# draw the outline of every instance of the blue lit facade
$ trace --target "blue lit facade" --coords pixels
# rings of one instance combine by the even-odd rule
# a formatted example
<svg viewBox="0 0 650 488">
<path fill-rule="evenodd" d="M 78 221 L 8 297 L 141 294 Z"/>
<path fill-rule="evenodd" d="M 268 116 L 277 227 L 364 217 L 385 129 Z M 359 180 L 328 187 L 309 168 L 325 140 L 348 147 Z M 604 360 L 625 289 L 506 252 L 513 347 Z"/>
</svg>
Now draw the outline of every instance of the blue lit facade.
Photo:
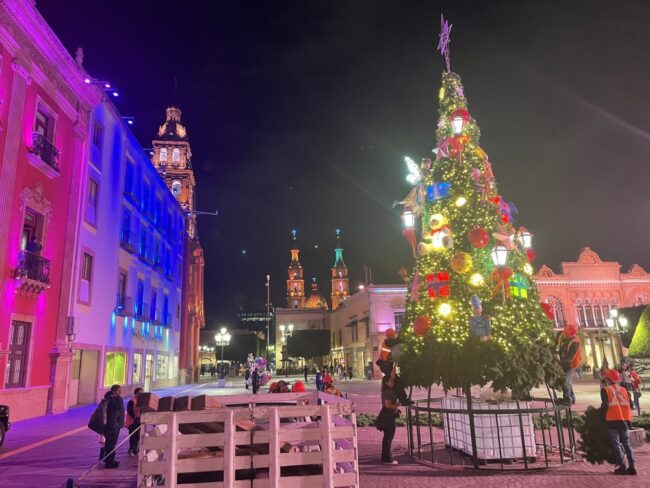
<svg viewBox="0 0 650 488">
<path fill-rule="evenodd" d="M 69 399 L 69 405 L 88 403 L 98 400 L 106 389 L 115 383 L 128 386 L 127 391 L 139 385 L 147 390 L 178 384 L 179 347 L 183 266 L 184 213 L 115 107 L 106 99 L 92 111 L 89 130 L 87 173 L 84 178 L 83 208 L 79 224 L 79 238 L 75 260 L 76 274 L 76 292 L 71 301 L 71 319 L 75 335 Z"/>
</svg>

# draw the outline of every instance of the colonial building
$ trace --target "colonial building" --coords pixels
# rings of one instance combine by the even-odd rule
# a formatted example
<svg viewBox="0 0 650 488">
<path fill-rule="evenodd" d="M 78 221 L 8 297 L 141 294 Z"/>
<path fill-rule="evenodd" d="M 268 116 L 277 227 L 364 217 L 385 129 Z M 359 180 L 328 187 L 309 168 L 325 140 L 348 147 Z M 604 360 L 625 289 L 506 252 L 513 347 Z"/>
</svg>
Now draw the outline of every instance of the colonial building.
<svg viewBox="0 0 650 488">
<path fill-rule="evenodd" d="M 83 212 L 79 228 L 70 316 L 75 325 L 74 357 L 68 391 L 68 401 L 70 405 L 96 402 L 112 384 L 142 386 L 146 390 L 178 384 L 181 295 L 183 272 L 182 238 L 184 234 L 184 214 L 178 203 L 171 194 L 114 105 L 106 96 L 91 112 L 91 137 L 87 155 L 88 163 L 84 179 Z"/>
<path fill-rule="evenodd" d="M 605 360 L 610 367 L 617 364 L 621 356 L 620 330 L 616 321 L 610 321 L 613 327 L 607 325 L 611 310 L 650 303 L 650 274 L 637 264 L 632 265 L 627 272 L 622 272 L 620 263 L 602 261 L 598 254 L 586 247 L 581 252 L 576 262 L 562 262 L 560 273 L 556 273 L 549 267 L 543 264 L 535 277 L 542 301 L 549 304 L 554 312 L 555 330 L 559 331 L 567 324 L 577 325 L 580 332 L 583 362 L 592 367 L 600 368 Z"/>
<path fill-rule="evenodd" d="M 0 402 L 12 408 L 12 421 L 64 410 L 70 357 L 67 312 L 74 272 L 73 262 L 88 139 L 88 114 L 103 92 L 85 83 L 86 74 L 81 65 L 81 54 L 74 60 L 37 11 L 33 2 L 7 0 L 0 3 L 0 92 L 2 100 L 0 115 Z"/>
<path fill-rule="evenodd" d="M 390 328 L 399 331 L 403 322 L 405 306 L 406 290 L 405 285 L 370 285 L 358 291 L 347 299 L 344 304 L 328 316 L 326 323 L 331 335 L 331 354 L 328 362 L 335 367 L 339 364 L 352 368 L 354 375 L 358 377 L 369 375 L 374 378 L 381 378 L 381 373 L 374 363 L 378 357 L 380 344 L 385 338 L 385 332 Z"/>
<path fill-rule="evenodd" d="M 183 280 L 183 294 L 181 320 L 181 343 L 180 360 L 181 380 L 189 382 L 196 381 L 200 364 L 198 351 L 200 330 L 205 326 L 204 309 L 204 258 L 197 231 L 195 200 L 195 191 L 196 183 L 191 162 L 191 149 L 186 128 L 181 123 L 181 110 L 175 107 L 167 107 L 166 112 L 166 121 L 159 127 L 156 139 L 152 141 L 153 147 L 152 162 L 183 210 L 186 214 L 186 233 L 184 237 L 183 248 L 184 273 Z"/>
</svg>

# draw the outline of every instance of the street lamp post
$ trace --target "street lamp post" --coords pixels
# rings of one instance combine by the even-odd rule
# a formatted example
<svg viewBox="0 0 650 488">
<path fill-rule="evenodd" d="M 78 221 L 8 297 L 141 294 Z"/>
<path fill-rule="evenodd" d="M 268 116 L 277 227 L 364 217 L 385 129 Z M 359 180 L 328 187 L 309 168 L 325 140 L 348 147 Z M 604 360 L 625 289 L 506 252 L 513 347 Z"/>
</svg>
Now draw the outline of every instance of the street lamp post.
<svg viewBox="0 0 650 488">
<path fill-rule="evenodd" d="M 612 340 L 615 335 L 619 336 L 618 340 L 620 348 L 621 356 L 623 358 L 622 342 L 621 344 L 620 335 L 626 331 L 628 326 L 628 321 L 626 317 L 619 313 L 619 310 L 615 308 L 609 310 L 609 316 L 606 320 L 607 325 L 609 328 L 612 335 Z M 616 351 L 612 350 L 613 354 Z"/>
<path fill-rule="evenodd" d="M 222 327 L 219 332 L 215 336 L 215 343 L 217 347 L 221 346 L 221 359 L 219 365 L 220 371 L 220 375 L 223 375 L 224 346 L 228 346 L 231 339 L 231 334 L 228 332 L 226 327 Z"/>
<path fill-rule="evenodd" d="M 286 359 L 284 356 L 287 337 L 291 337 L 294 328 L 294 324 L 290 324 L 286 325 L 282 324 L 279 326 L 281 334 L 281 343 L 282 347 L 281 348 L 283 357 L 282 358 L 284 363 L 283 367 L 284 367 L 286 371 Z"/>
</svg>

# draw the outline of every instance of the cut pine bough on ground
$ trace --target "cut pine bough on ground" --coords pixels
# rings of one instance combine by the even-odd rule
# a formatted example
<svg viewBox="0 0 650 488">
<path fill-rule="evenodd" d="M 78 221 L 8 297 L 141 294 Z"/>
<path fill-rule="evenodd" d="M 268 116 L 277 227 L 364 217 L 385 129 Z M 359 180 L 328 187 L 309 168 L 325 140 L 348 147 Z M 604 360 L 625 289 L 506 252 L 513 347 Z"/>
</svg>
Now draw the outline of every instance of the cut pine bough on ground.
<svg viewBox="0 0 650 488">
<path fill-rule="evenodd" d="M 320 392 L 305 394 L 299 393 L 200 397 L 165 400 L 148 394 L 141 403 L 143 429 L 138 471 L 138 486 L 153 486 L 163 482 L 167 488 L 190 482 L 193 487 L 212 486 L 235 487 L 245 480 L 255 480 L 254 485 L 275 487 L 285 484 L 296 486 L 340 486 L 359 487 L 356 419 L 354 404 L 345 399 Z"/>
</svg>

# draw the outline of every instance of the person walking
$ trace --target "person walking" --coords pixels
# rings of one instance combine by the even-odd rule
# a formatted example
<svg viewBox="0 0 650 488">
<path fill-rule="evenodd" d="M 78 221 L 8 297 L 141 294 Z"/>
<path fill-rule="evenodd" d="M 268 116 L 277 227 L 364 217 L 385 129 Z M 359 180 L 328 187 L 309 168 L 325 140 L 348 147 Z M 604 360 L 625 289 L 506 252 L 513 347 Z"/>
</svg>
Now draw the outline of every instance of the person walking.
<svg viewBox="0 0 650 488">
<path fill-rule="evenodd" d="M 578 336 L 578 330 L 575 325 L 567 324 L 562 331 L 558 333 L 556 340 L 556 351 L 560 365 L 565 373 L 565 382 L 563 390 L 564 402 L 569 405 L 574 405 L 576 401 L 573 389 L 573 377 L 576 370 L 581 364 L 580 342 Z"/>
<path fill-rule="evenodd" d="M 635 370 L 634 367 L 630 367 L 630 372 L 632 384 L 633 400 L 633 408 L 637 410 L 639 416 L 641 414 L 640 401 L 641 393 L 642 381 L 639 375 Z"/>
<path fill-rule="evenodd" d="M 138 430 L 140 426 L 140 410 L 137 406 L 138 397 L 143 390 L 139 387 L 133 391 L 133 396 L 127 404 L 126 415 L 124 425 L 128 430 L 129 434 L 129 445 L 128 456 L 134 456 L 138 454 L 139 446 L 140 434 Z"/>
<path fill-rule="evenodd" d="M 382 379 L 382 387 L 381 394 L 382 408 L 376 420 L 376 426 L 378 430 L 383 431 L 383 435 L 381 455 L 381 460 L 382 464 L 391 465 L 395 465 L 399 462 L 393 459 L 391 449 L 396 427 L 395 420 L 399 413 L 397 399 L 395 391 L 395 373 L 391 372 L 389 375 L 385 375 Z"/>
<path fill-rule="evenodd" d="M 353 376 L 353 370 L 352 366 L 349 366 L 348 369 L 348 379 L 351 380 L 352 380 Z"/>
<path fill-rule="evenodd" d="M 322 371 L 318 370 L 316 373 L 315 378 L 315 383 L 317 391 L 323 391 L 323 378 L 324 376 Z"/>
<path fill-rule="evenodd" d="M 254 368 L 251 374 L 251 382 L 253 393 L 253 394 L 257 394 L 259 392 L 260 382 L 260 378 L 258 368 Z"/>
<path fill-rule="evenodd" d="M 333 382 L 333 380 L 327 369 L 324 369 L 323 374 L 323 386 L 324 388 L 329 384 L 330 386 Z"/>
<path fill-rule="evenodd" d="M 104 449 L 106 454 L 105 463 L 105 468 L 115 468 L 119 466 L 119 462 L 115 460 L 115 452 L 120 430 L 124 424 L 124 420 L 125 414 L 123 400 L 121 396 L 121 386 L 115 383 L 105 397 L 108 401 L 107 406 L 107 420 L 104 433 L 105 441 L 105 445 Z"/>
<path fill-rule="evenodd" d="M 305 383 L 308 381 L 308 377 L 309 369 L 307 365 L 305 363 L 303 370 L 304 375 L 304 379 Z"/>
<path fill-rule="evenodd" d="M 613 369 L 605 371 L 605 388 L 601 389 L 601 409 L 605 415 L 605 419 L 615 459 L 616 467 L 614 474 L 619 475 L 636 475 L 635 462 L 630 440 L 630 433 L 632 417 L 629 398 L 627 390 L 620 385 L 621 377 L 620 373 Z M 624 458 L 625 453 L 629 465 L 626 469 Z"/>
</svg>

